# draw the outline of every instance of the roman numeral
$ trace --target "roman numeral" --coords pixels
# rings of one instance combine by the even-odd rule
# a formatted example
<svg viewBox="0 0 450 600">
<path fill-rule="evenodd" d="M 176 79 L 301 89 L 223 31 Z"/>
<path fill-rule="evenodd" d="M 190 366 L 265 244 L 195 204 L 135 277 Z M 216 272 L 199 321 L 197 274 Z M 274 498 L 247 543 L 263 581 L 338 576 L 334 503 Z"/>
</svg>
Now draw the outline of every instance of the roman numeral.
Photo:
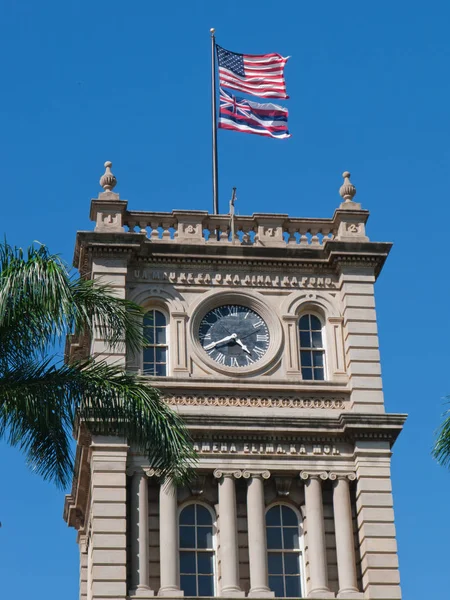
<svg viewBox="0 0 450 600">
<path fill-rule="evenodd" d="M 235 367 L 239 367 L 239 364 L 236 358 L 235 357 L 231 357 L 230 361 L 230 365 L 228 366 Z"/>
<path fill-rule="evenodd" d="M 257 342 L 268 342 L 269 340 L 269 335 L 267 334 L 258 334 L 256 338 L 257 340 Z"/>
<path fill-rule="evenodd" d="M 248 356 L 246 354 L 246 365 L 249 366 L 250 364 L 254 364 L 255 361 Z"/>
<path fill-rule="evenodd" d="M 229 315 L 234 317 L 238 317 L 238 307 L 236 306 L 230 306 L 229 309 Z"/>
<path fill-rule="evenodd" d="M 253 350 L 257 355 L 259 358 L 263 356 L 265 352 L 263 349 L 257 346 L 255 346 Z"/>
<path fill-rule="evenodd" d="M 247 319 L 250 314 L 250 311 L 247 311 L 245 315 L 244 319 Z"/>
<path fill-rule="evenodd" d="M 220 353 L 218 353 L 215 359 L 216 362 L 221 365 L 225 365 L 225 362 L 226 358 L 224 354 Z"/>
<path fill-rule="evenodd" d="M 265 323 L 261 320 L 263 319 L 258 319 L 257 321 L 252 324 L 255 329 L 257 329 L 263 325 Z"/>
<path fill-rule="evenodd" d="M 212 314 L 217 317 L 217 319 L 223 318 L 223 315 L 220 309 L 219 308 L 212 310 Z"/>
</svg>

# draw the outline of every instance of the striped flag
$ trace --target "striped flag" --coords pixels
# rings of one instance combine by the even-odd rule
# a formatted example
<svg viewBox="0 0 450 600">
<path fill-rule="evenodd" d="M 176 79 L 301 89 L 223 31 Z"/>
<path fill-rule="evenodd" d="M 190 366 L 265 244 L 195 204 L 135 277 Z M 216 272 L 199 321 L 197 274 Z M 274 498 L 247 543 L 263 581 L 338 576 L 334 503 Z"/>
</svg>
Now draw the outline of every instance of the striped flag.
<svg viewBox="0 0 450 600">
<path fill-rule="evenodd" d="M 251 55 L 235 53 L 216 45 L 219 68 L 219 77 L 220 85 L 259 97 L 278 98 L 288 98 L 284 76 L 284 68 L 289 57 L 285 58 L 275 53 L 263 55 Z"/>
<path fill-rule="evenodd" d="M 220 107 L 218 128 L 227 129 L 281 139 L 289 138 L 290 134 L 287 127 L 288 110 L 280 106 L 270 103 L 262 104 L 250 101 L 244 98 L 236 97 L 220 88 Z"/>
</svg>

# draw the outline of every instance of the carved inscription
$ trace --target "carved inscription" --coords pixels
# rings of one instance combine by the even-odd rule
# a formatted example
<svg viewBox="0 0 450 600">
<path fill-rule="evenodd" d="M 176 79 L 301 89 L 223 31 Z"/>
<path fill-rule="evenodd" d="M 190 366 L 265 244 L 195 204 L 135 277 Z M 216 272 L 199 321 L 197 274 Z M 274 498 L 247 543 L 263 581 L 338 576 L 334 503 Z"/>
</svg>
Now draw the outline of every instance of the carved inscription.
<svg viewBox="0 0 450 600">
<path fill-rule="evenodd" d="M 142 269 L 135 269 L 133 272 L 133 278 L 138 281 L 167 281 L 171 283 L 187 285 L 230 286 L 257 287 L 294 288 L 335 288 L 337 284 L 331 277 L 303 276 L 281 276 L 273 274 L 262 274 L 254 275 L 239 273 L 188 272 Z"/>
<path fill-rule="evenodd" d="M 246 455 L 250 454 L 265 455 L 300 455 L 311 456 L 315 455 L 330 456 L 335 456 L 340 455 L 340 451 L 337 445 L 313 443 L 290 443 L 290 444 L 279 442 L 244 442 L 238 441 L 234 442 L 209 440 L 194 443 L 194 449 L 200 454 L 227 454 Z"/>
</svg>

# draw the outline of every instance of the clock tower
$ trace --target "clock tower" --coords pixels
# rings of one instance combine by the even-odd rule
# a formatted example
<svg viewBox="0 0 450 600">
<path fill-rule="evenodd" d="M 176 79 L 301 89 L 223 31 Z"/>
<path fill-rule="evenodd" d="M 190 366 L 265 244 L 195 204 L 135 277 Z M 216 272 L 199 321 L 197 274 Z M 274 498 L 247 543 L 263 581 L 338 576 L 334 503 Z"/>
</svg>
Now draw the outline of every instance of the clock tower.
<svg viewBox="0 0 450 600">
<path fill-rule="evenodd" d="M 117 294 L 135 301 L 145 309 L 143 323 L 146 345 L 140 354 L 106 346 L 102 339 L 69 339 L 67 346 L 68 360 L 90 354 L 146 376 L 150 385 L 161 390 L 167 403 L 182 415 L 193 436 L 199 459 L 196 479 L 187 486 L 178 488 L 160 479 L 150 463 L 122 438 L 91 436 L 81 424 L 75 432 L 77 448 L 72 492 L 66 497 L 64 518 L 76 530 L 80 554 L 80 600 L 121 600 L 163 597 L 401 599 L 390 472 L 391 451 L 406 416 L 384 412 L 374 295 L 374 286 L 392 244 L 370 241 L 366 233 L 367 212 L 354 199 L 356 191 L 346 171 L 340 191 L 342 201 L 331 218 L 298 218 L 286 214 L 214 215 L 204 211 L 143 212 L 128 209 L 128 203 L 113 192 L 116 182 L 109 162 L 100 182 L 104 190 L 90 203 L 94 230 L 77 232 L 74 264 L 82 273 L 113 286 Z"/>
</svg>

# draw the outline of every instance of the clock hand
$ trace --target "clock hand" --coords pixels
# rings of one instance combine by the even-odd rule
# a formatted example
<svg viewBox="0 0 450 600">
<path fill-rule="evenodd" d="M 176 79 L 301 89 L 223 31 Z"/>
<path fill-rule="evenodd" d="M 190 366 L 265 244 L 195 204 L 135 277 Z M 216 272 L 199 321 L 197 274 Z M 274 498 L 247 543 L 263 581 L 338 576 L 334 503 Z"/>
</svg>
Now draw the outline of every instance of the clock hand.
<svg viewBox="0 0 450 600">
<path fill-rule="evenodd" d="M 234 340 L 237 338 L 237 334 L 234 333 L 230 335 L 225 337 L 220 340 L 213 342 L 206 346 L 204 346 L 204 350 L 209 350 L 214 348 L 218 345 L 220 345 L 229 341 Z"/>
<path fill-rule="evenodd" d="M 262 328 L 262 326 L 261 326 L 257 328 L 243 336 L 241 336 L 241 340 L 246 338 L 252 335 L 256 332 Z"/>
<path fill-rule="evenodd" d="M 237 339 L 236 337 L 235 342 L 242 347 L 242 349 L 250 355 L 251 353 L 248 349 L 248 347 L 242 343 L 242 342 L 238 337 Z"/>
</svg>

